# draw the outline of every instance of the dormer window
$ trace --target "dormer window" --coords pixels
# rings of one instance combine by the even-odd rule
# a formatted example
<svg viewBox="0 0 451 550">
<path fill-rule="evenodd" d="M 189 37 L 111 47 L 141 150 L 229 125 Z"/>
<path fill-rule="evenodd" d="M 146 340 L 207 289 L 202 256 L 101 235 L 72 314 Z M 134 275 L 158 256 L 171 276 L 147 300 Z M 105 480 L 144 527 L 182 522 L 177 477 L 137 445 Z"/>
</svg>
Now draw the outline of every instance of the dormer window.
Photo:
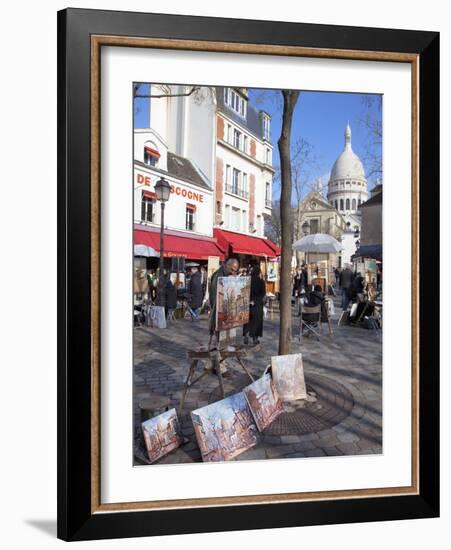
<svg viewBox="0 0 451 550">
<path fill-rule="evenodd" d="M 158 162 L 160 158 L 160 154 L 155 144 L 147 142 L 144 146 L 144 163 L 148 165 L 149 166 L 157 166 Z"/>
<path fill-rule="evenodd" d="M 247 112 L 247 100 L 242 97 L 233 89 L 229 88 L 225 88 L 224 93 L 224 101 L 227 106 L 234 111 L 239 115 L 244 118 L 246 118 Z"/>
</svg>

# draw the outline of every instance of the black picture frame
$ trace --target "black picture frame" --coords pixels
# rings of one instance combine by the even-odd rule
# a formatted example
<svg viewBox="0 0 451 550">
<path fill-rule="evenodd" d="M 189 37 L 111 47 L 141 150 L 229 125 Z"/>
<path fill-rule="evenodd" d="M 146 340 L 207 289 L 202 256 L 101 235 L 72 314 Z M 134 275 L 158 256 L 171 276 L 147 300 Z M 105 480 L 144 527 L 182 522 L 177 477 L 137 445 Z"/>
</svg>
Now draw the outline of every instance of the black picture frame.
<svg viewBox="0 0 451 550">
<path fill-rule="evenodd" d="M 58 342 L 58 537 L 65 540 L 82 540 L 297 526 L 437 517 L 439 513 L 439 333 L 437 329 L 439 322 L 439 114 L 439 33 L 431 32 L 275 22 L 78 9 L 67 9 L 58 13 Z M 419 295 L 417 320 L 419 324 L 419 490 L 417 495 L 348 498 L 321 501 L 274 503 L 179 509 L 126 511 L 95 513 L 92 508 L 92 439 L 86 435 L 91 432 L 92 376 L 91 257 L 91 40 L 92 35 L 102 35 L 289 46 L 328 49 L 335 51 L 399 52 L 418 55 L 418 86 L 419 115 L 418 122 L 419 202 Z"/>
</svg>

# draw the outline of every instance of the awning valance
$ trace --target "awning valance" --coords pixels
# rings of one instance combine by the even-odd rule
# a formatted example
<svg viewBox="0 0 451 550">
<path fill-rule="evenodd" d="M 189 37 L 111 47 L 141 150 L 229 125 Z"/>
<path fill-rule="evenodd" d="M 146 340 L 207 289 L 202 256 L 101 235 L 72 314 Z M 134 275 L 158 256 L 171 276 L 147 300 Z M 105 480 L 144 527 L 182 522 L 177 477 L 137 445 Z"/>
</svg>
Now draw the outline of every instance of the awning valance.
<svg viewBox="0 0 451 550">
<path fill-rule="evenodd" d="M 231 254 L 241 254 L 264 257 L 276 257 L 280 255 L 280 249 L 268 239 L 241 234 L 215 228 L 214 231 L 214 235 L 217 239 L 220 246 Z"/>
<path fill-rule="evenodd" d="M 164 237 L 164 257 L 183 257 L 188 259 L 207 260 L 209 256 L 218 256 L 220 260 L 224 260 L 224 251 L 215 239 L 204 237 L 200 238 L 178 235 L 165 232 Z M 158 252 L 160 248 L 160 234 L 158 231 L 134 229 L 134 245 L 141 244 L 152 247 Z"/>
</svg>

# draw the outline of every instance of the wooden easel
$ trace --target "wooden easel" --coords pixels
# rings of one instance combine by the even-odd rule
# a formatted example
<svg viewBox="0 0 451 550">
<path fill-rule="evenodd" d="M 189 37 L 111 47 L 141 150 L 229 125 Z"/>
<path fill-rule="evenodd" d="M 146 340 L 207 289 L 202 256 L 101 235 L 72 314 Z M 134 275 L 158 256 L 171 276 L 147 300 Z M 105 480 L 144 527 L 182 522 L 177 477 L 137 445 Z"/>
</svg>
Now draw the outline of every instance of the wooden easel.
<svg viewBox="0 0 451 550">
<path fill-rule="evenodd" d="M 188 351 L 188 358 L 191 359 L 188 375 L 184 384 L 182 396 L 178 414 L 182 414 L 186 396 L 189 388 L 207 376 L 213 374 L 217 375 L 221 397 L 225 399 L 225 394 L 223 377 L 221 371 L 221 364 L 225 359 L 232 358 L 236 360 L 253 383 L 255 380 L 244 363 L 242 358 L 246 356 L 246 350 L 240 346 L 233 350 L 221 349 L 198 351 L 192 350 Z M 210 368 L 205 369 L 200 375 L 194 377 L 199 360 L 207 360 L 210 364 Z M 218 345 L 219 347 L 219 338 Z"/>
</svg>

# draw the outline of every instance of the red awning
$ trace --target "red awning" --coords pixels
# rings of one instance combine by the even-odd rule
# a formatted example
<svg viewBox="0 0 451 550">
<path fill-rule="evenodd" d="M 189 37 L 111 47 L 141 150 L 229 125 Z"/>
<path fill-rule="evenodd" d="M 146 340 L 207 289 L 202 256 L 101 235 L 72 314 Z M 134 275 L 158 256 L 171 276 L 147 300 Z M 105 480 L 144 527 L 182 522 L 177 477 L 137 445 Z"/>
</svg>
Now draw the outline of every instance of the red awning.
<svg viewBox="0 0 451 550">
<path fill-rule="evenodd" d="M 215 228 L 214 231 L 214 235 L 217 239 L 221 247 L 227 250 L 231 247 L 231 253 L 268 257 L 275 257 L 280 255 L 280 249 L 268 239 L 257 237 L 226 231 L 221 229 Z"/>
<path fill-rule="evenodd" d="M 189 237 L 165 233 L 164 238 L 164 257 L 173 257 L 180 256 L 188 259 L 207 260 L 209 256 L 218 256 L 220 260 L 224 260 L 224 251 L 220 245 L 214 239 Z M 141 244 L 149 246 L 159 251 L 160 243 L 160 232 L 134 229 L 134 244 Z"/>
</svg>

